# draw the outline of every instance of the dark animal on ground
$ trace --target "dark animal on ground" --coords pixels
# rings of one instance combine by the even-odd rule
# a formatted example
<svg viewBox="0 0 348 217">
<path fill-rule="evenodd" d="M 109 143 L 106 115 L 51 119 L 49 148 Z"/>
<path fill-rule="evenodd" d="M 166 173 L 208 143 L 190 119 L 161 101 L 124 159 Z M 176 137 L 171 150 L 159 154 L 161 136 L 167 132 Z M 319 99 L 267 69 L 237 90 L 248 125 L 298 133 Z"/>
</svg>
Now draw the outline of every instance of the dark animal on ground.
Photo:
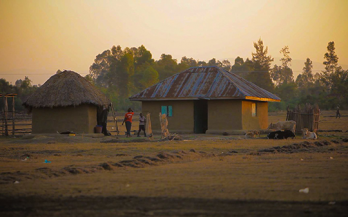
<svg viewBox="0 0 348 217">
<path fill-rule="evenodd" d="M 295 137 L 295 134 L 290 130 L 286 130 L 284 131 L 275 131 L 268 134 L 267 137 L 270 139 L 286 139 L 290 137 L 293 138 Z"/>
</svg>

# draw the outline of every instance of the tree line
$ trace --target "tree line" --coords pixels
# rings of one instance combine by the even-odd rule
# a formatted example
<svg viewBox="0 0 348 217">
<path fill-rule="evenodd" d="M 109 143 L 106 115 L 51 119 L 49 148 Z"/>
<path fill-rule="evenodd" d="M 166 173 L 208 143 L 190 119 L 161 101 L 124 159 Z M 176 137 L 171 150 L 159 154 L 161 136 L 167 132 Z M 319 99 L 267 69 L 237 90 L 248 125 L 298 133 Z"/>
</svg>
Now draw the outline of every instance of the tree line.
<svg viewBox="0 0 348 217">
<path fill-rule="evenodd" d="M 18 111 L 23 111 L 25 110 L 23 106 L 22 107 L 22 102 L 41 85 L 32 85 L 32 82 L 27 75 L 23 80 L 21 79 L 16 80 L 15 84 L 13 85 L 9 83 L 9 82 L 2 78 L 0 78 L 0 92 L 3 94 L 14 93 L 18 96 L 14 98 L 15 100 L 15 110 Z M 4 107 L 4 102 L 1 98 L 0 103 L 0 108 L 3 109 Z M 8 100 L 8 108 L 12 108 L 12 100 Z M 11 110 L 13 110 L 12 109 L 8 109 Z"/>
<path fill-rule="evenodd" d="M 85 76 L 92 83 L 109 97 L 117 110 L 126 110 L 129 106 L 139 111 L 142 105 L 138 102 L 133 102 L 128 99 L 130 96 L 166 78 L 191 67 L 204 66 L 217 66 L 236 74 L 277 95 L 283 100 L 279 103 L 270 103 L 269 111 L 285 110 L 287 106 L 294 107 L 300 104 L 310 103 L 313 104 L 317 103 L 321 109 L 334 109 L 338 104 L 342 108 L 348 108 L 348 70 L 344 70 L 338 64 L 338 57 L 335 52 L 335 45 L 333 41 L 328 43 L 327 51 L 324 55 L 324 62 L 325 70 L 317 73 L 313 73 L 313 64 L 309 57 L 305 62 L 301 73 L 295 78 L 291 66 L 291 59 L 289 46 L 285 46 L 279 51 L 281 55 L 281 65 L 272 65 L 274 58 L 268 55 L 268 47 L 264 45 L 263 41 L 260 39 L 253 43 L 255 49 L 250 58 L 236 57 L 232 65 L 228 60 L 220 61 L 214 58 L 207 61 L 197 60 L 183 56 L 179 62 L 169 54 L 162 54 L 159 60 L 154 60 L 150 51 L 143 46 L 122 49 L 121 46 L 115 46 L 97 55 L 89 70 L 89 74 Z M 0 89 L 2 93 L 17 93 L 16 106 L 16 110 L 22 110 L 21 102 L 39 86 L 32 85 L 31 80 L 26 76 L 24 80 L 18 79 L 13 86 L 4 79 L 0 79 Z"/>
<path fill-rule="evenodd" d="M 281 110 L 285 110 L 287 106 L 294 107 L 300 104 L 310 103 L 313 104 L 317 103 L 322 109 L 335 109 L 339 104 L 341 108 L 348 107 L 348 71 L 343 69 L 338 64 L 338 57 L 335 52 L 335 46 L 334 42 L 328 42 L 327 51 L 324 55 L 324 62 L 325 70 L 317 73 L 313 73 L 313 64 L 309 57 L 305 62 L 301 73 L 295 78 L 291 66 L 291 59 L 289 46 L 285 46 L 279 51 L 281 55 L 281 65 L 272 65 L 274 58 L 268 55 L 268 48 L 260 38 L 254 45 L 255 50 L 249 58 L 244 59 L 240 57 L 236 57 L 233 65 L 227 60 L 220 61 L 213 58 L 207 62 L 186 57 L 182 57 L 180 63 L 169 54 L 162 54 L 159 60 L 154 60 L 150 51 L 143 46 L 122 49 L 120 46 L 114 46 L 109 50 L 107 50 L 96 56 L 94 62 L 90 67 L 90 74 L 86 77 L 104 92 L 109 97 L 119 110 L 124 110 L 131 106 L 140 111 L 140 103 L 128 101 L 128 97 L 166 78 L 191 67 L 204 66 L 217 66 L 236 74 L 277 95 L 283 100 L 279 103 L 270 103 L 270 111 Z"/>
</svg>

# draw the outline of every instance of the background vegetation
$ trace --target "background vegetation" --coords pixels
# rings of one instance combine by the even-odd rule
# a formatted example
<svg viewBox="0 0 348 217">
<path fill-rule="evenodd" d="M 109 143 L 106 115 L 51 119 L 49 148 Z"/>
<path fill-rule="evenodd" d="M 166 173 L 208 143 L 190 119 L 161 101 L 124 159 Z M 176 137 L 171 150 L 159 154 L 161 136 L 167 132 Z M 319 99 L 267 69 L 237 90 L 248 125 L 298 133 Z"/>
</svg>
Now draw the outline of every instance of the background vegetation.
<svg viewBox="0 0 348 217">
<path fill-rule="evenodd" d="M 264 45 L 261 39 L 254 43 L 255 51 L 250 58 L 243 59 L 237 56 L 233 64 L 226 60 L 219 61 L 214 58 L 206 62 L 186 57 L 182 57 L 180 63 L 169 54 L 162 54 L 159 60 L 154 60 L 150 51 L 143 46 L 122 49 L 121 46 L 114 46 L 110 49 L 98 54 L 90 67 L 90 73 L 85 77 L 106 94 L 111 100 L 118 111 L 125 110 L 129 107 L 133 107 L 136 110 L 141 110 L 141 104 L 138 102 L 133 102 L 129 101 L 128 97 L 166 78 L 191 67 L 202 66 L 219 66 L 248 80 L 265 89 L 278 95 L 282 100 L 280 103 L 270 103 L 269 111 L 285 110 L 287 106 L 294 107 L 298 104 L 310 103 L 313 104 L 317 103 L 321 109 L 335 109 L 339 104 L 341 108 L 348 108 L 348 71 L 341 68 L 338 64 L 338 57 L 335 52 L 335 46 L 334 42 L 328 42 L 327 51 L 324 55 L 324 62 L 325 70 L 314 74 L 312 70 L 313 67 L 311 59 L 307 58 L 304 64 L 302 72 L 295 79 L 291 67 L 291 63 L 290 48 L 286 46 L 280 50 L 282 56 L 281 61 L 281 65 L 272 65 L 274 58 L 268 55 L 268 47 Z M 5 79 L 0 79 L 0 91 L 3 93 L 17 93 L 16 104 L 16 110 L 24 110 L 20 103 L 31 93 L 40 86 L 32 85 L 30 78 L 26 77 L 24 80 L 17 80 L 14 85 L 9 84 Z"/>
</svg>

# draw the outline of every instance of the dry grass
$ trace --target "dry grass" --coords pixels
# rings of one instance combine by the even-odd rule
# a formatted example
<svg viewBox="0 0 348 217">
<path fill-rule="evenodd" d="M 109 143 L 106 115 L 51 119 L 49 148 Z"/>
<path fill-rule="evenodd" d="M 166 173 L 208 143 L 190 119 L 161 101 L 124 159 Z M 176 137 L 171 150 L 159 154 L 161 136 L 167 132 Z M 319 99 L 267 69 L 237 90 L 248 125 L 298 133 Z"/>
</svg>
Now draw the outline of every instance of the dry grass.
<svg viewBox="0 0 348 217">
<path fill-rule="evenodd" d="M 304 154 L 284 154 L 261 156 L 245 156 L 239 155 L 230 157 L 202 159 L 198 161 L 142 168 L 140 169 L 124 168 L 113 171 L 101 172 L 90 174 L 70 175 L 44 180 L 38 180 L 24 181 L 19 184 L 6 186 L 8 187 L 1 192 L 10 195 L 44 195 L 48 197 L 71 196 L 116 196 L 114 195 L 149 197 L 164 197 L 213 198 L 247 200 L 309 201 L 342 201 L 347 200 L 348 191 L 346 181 L 348 177 L 345 166 L 348 162 L 347 154 L 328 153 Z M 299 194 L 299 189 L 309 187 L 310 194 Z"/>
<path fill-rule="evenodd" d="M 126 196 L 149 197 L 214 199 L 284 201 L 348 201 L 347 171 L 348 157 L 348 143 L 342 142 L 342 138 L 348 138 L 348 133 L 343 133 L 326 133 L 320 136 L 320 140 L 331 141 L 330 145 L 301 151 L 296 153 L 266 153 L 260 154 L 257 150 L 278 146 L 288 145 L 303 142 L 300 138 L 286 140 L 246 139 L 236 136 L 184 135 L 184 141 L 113 143 L 99 143 L 111 137 L 95 138 L 78 136 L 74 137 L 65 136 L 52 138 L 43 136 L 32 139 L 0 139 L 0 177 L 3 184 L 0 185 L 0 194 L 6 197 L 29 196 L 37 196 L 45 198 L 56 198 L 84 196 L 91 197 Z M 175 155 L 179 152 L 180 157 L 168 158 L 152 165 L 139 165 L 143 168 L 134 168 L 130 166 L 111 166 L 111 170 L 103 169 L 100 164 L 114 165 L 123 161 L 133 161 L 135 156 L 154 157 L 159 153 L 165 153 Z M 321 129 L 347 129 L 346 116 L 338 120 L 323 113 Z M 299 193 L 299 189 L 308 187 L 310 190 L 308 194 Z M 277 114 L 269 118 L 275 120 L 283 118 L 284 114 Z M 64 168 L 74 168 L 80 172 L 75 175 Z M 24 155 L 30 155 L 29 159 L 22 161 Z M 336 144 L 331 140 L 336 140 L 341 143 Z M 52 163 L 44 163 L 45 158 Z M 17 179 L 19 184 L 13 184 Z M 119 136 L 122 140 L 125 136 Z M 181 153 L 183 149 L 185 154 Z"/>
<path fill-rule="evenodd" d="M 319 129 L 324 130 L 331 130 L 335 129 L 339 130 L 343 130 L 344 132 L 348 130 L 347 118 L 348 116 L 348 110 L 346 110 L 340 111 L 341 116 L 345 116 L 338 119 L 335 118 L 337 112 L 332 110 L 328 111 L 324 110 L 326 111 L 321 111 L 319 125 Z M 285 121 L 286 117 L 286 111 L 281 111 L 283 112 L 271 112 L 269 115 L 268 122 L 271 123 L 275 123 L 279 121 Z"/>
</svg>

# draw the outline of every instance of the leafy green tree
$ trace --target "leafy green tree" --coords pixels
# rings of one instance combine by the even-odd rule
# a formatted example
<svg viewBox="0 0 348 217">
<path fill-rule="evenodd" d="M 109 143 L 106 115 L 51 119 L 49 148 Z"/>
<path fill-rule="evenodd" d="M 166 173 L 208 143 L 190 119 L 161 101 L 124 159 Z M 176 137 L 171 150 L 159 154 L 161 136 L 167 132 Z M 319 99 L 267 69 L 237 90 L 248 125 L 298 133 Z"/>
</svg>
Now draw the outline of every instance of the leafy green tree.
<svg viewBox="0 0 348 217">
<path fill-rule="evenodd" d="M 89 81 L 91 84 L 95 85 L 94 81 L 91 75 L 89 74 L 88 73 L 85 77 L 85 79 Z"/>
<path fill-rule="evenodd" d="M 175 74 L 176 73 L 178 73 L 178 67 L 177 60 L 172 58 L 172 56 L 170 55 L 162 54 L 160 59 L 157 61 L 156 62 L 155 67 L 154 67 L 159 74 L 159 80 L 162 80 Z"/>
<path fill-rule="evenodd" d="M 230 61 L 228 60 L 223 60 L 221 63 L 221 67 L 227 71 L 230 71 L 232 66 L 231 65 Z"/>
<path fill-rule="evenodd" d="M 196 67 L 198 66 L 198 62 L 194 59 L 192 58 L 188 58 L 185 56 L 181 58 L 180 64 L 179 62 L 177 69 L 178 67 L 178 72 L 180 72 L 192 67 Z"/>
<path fill-rule="evenodd" d="M 231 72 L 240 76 L 244 78 L 246 78 L 249 73 L 249 72 L 253 70 L 253 65 L 252 61 L 247 58 L 245 62 L 244 59 L 238 56 L 235 60 L 234 64 L 231 68 Z"/>
<path fill-rule="evenodd" d="M 281 62 L 283 63 L 279 66 L 275 65 L 271 70 L 272 57 L 268 55 L 268 50 L 261 39 L 254 43 L 255 50 L 252 54 L 252 59 L 244 59 L 240 57 L 236 58 L 233 65 L 227 60 L 220 61 L 213 58 L 206 62 L 197 60 L 183 56 L 179 64 L 170 54 L 162 54 L 159 60 L 155 61 L 152 57 L 152 53 L 143 46 L 127 48 L 123 49 L 119 46 L 114 46 L 109 50 L 103 52 L 97 56 L 90 68 L 90 73 L 86 78 L 93 83 L 105 93 L 112 101 L 118 110 L 124 110 L 131 106 L 135 109 L 140 109 L 140 103 L 129 101 L 128 97 L 133 94 L 146 88 L 166 78 L 191 67 L 202 66 L 218 66 L 241 76 L 261 87 L 267 90 L 275 93 L 282 98 L 282 103 L 270 103 L 270 110 L 285 109 L 288 105 L 295 106 L 299 103 L 318 103 L 320 107 L 324 109 L 333 108 L 338 103 L 342 106 L 348 106 L 348 72 L 338 66 L 338 58 L 335 52 L 334 42 L 330 42 L 328 46 L 328 52 L 324 55 L 325 61 L 325 72 L 313 74 L 312 70 L 313 68 L 312 62 L 309 58 L 305 61 L 302 73 L 298 75 L 294 83 L 292 68 L 290 68 L 291 60 L 289 48 L 286 46 L 279 51 L 282 55 Z M 28 86 L 30 90 L 36 87 L 30 85 L 22 84 L 29 81 L 24 79 L 17 82 L 12 88 L 19 93 Z"/>
<path fill-rule="evenodd" d="M 208 66 L 208 64 L 204 61 L 198 61 L 198 66 L 202 67 L 203 66 Z"/>
<path fill-rule="evenodd" d="M 139 90 L 142 90 L 151 86 L 159 82 L 159 75 L 157 71 L 149 64 L 141 74 L 140 76 L 141 76 L 139 83 L 139 85 L 140 83 Z"/>
<path fill-rule="evenodd" d="M 348 99 L 348 70 L 343 70 L 342 68 L 338 67 L 335 72 L 331 74 L 330 78 L 332 82 L 331 93 L 330 91 L 330 96 L 337 98 L 338 102 L 338 104 L 342 104 L 345 100 L 346 99 Z"/>
<path fill-rule="evenodd" d="M 116 83 L 118 86 L 120 92 L 120 96 L 126 98 L 130 96 L 134 89 L 133 79 L 134 73 L 134 60 L 132 51 L 128 50 L 121 58 L 120 62 L 117 68 L 118 69 L 117 78 L 118 78 Z"/>
<path fill-rule="evenodd" d="M 0 78 L 0 90 L 2 94 L 4 94 L 11 93 L 13 90 L 12 84 L 11 86 L 10 83 L 4 79 L 2 78 Z"/>
<path fill-rule="evenodd" d="M 32 81 L 28 78 L 30 77 L 25 76 L 25 78 L 22 82 L 20 87 L 23 89 L 27 89 L 31 87 L 32 87 Z"/>
<path fill-rule="evenodd" d="M 209 66 L 215 66 L 222 67 L 222 63 L 214 58 L 210 60 L 209 60 L 207 64 Z"/>
<path fill-rule="evenodd" d="M 151 70 L 155 64 L 151 52 L 146 49 L 143 45 L 137 48 L 135 47 L 122 49 L 120 46 L 114 46 L 109 50 L 107 50 L 96 56 L 94 62 L 90 67 L 90 72 L 87 78 L 98 87 L 105 92 L 106 95 L 110 98 L 117 109 L 124 109 L 128 106 L 133 105 L 138 106 L 138 104 L 129 101 L 128 97 L 138 91 L 141 86 L 140 83 L 147 84 L 152 82 L 149 81 L 149 75 L 142 75 L 149 72 L 154 73 Z"/>
<path fill-rule="evenodd" d="M 144 46 L 145 45 L 141 45 L 139 48 L 134 50 L 134 59 L 135 67 L 137 67 L 147 63 L 151 63 L 151 64 L 155 61 L 152 59 L 152 55 L 151 52 L 147 50 Z"/>
</svg>

